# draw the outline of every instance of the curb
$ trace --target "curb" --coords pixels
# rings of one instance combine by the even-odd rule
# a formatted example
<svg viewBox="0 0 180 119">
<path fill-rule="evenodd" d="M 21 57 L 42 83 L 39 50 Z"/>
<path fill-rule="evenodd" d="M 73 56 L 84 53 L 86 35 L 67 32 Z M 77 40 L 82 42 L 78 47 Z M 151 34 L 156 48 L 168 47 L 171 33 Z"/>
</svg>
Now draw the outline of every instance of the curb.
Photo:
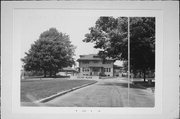
<svg viewBox="0 0 180 119">
<path fill-rule="evenodd" d="M 74 88 L 63 91 L 60 92 L 45 98 L 35 101 L 33 102 L 36 103 L 44 103 L 49 101 L 57 97 L 61 96 L 65 94 L 73 91 L 87 86 L 97 83 L 97 80 L 96 82 L 85 84 L 80 86 L 74 87 Z"/>
</svg>

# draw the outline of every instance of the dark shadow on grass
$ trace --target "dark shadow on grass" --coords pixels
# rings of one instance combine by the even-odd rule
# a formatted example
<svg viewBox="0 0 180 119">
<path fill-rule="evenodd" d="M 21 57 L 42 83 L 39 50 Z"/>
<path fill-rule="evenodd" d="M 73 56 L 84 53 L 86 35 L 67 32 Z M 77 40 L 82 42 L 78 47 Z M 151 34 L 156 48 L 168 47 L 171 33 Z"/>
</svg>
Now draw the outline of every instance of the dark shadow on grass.
<svg viewBox="0 0 180 119">
<path fill-rule="evenodd" d="M 139 85 L 147 88 L 151 88 L 155 87 L 155 82 L 151 82 L 151 84 L 150 84 L 147 82 L 145 82 L 138 81 L 134 82 L 135 85 Z"/>
<path fill-rule="evenodd" d="M 50 76 L 52 77 L 48 76 L 47 77 L 41 76 L 25 76 L 25 79 L 28 79 L 26 80 L 30 79 L 43 78 L 41 79 L 52 78 L 70 78 L 70 76 L 65 76 L 57 75 L 55 76 Z"/>
<path fill-rule="evenodd" d="M 98 85 L 107 86 L 120 86 L 126 88 L 128 87 L 128 83 L 103 83 L 105 84 L 100 84 Z M 135 84 L 130 84 L 130 88 L 143 89 L 149 88 L 148 87 L 141 85 L 137 83 Z"/>
<path fill-rule="evenodd" d="M 28 79 L 30 80 L 26 79 L 28 80 L 21 80 L 21 82 L 47 82 L 51 80 L 46 80 L 38 79 L 34 80 Z"/>
</svg>

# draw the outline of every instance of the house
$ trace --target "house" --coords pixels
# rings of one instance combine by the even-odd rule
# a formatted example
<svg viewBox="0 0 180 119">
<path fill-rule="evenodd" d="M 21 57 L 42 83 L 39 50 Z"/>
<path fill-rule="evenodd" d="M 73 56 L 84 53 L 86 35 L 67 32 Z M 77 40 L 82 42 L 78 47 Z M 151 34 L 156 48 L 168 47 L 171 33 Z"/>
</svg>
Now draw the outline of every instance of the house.
<svg viewBox="0 0 180 119">
<path fill-rule="evenodd" d="M 107 58 L 104 60 L 101 58 L 96 54 L 91 54 L 87 55 L 80 55 L 80 57 L 77 61 L 79 62 L 79 75 L 84 76 L 113 76 L 113 69 L 114 71 L 113 67 L 115 60 L 111 59 L 112 58 Z"/>
</svg>

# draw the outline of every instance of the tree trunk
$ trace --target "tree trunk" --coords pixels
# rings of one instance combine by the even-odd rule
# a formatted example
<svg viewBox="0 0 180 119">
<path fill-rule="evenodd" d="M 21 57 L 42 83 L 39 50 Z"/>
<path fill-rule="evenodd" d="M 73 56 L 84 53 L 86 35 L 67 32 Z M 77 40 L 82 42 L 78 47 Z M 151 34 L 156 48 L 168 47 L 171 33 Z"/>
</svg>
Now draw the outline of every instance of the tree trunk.
<svg viewBox="0 0 180 119">
<path fill-rule="evenodd" d="M 52 77 L 52 70 L 50 70 L 50 77 Z"/>
<path fill-rule="evenodd" d="M 147 70 L 143 69 L 143 72 L 144 76 L 143 74 L 144 78 L 143 76 L 144 82 L 146 82 L 146 71 Z"/>
<path fill-rule="evenodd" d="M 44 77 L 46 77 L 47 72 L 48 71 L 44 70 Z"/>
<path fill-rule="evenodd" d="M 56 72 L 56 69 L 53 73 L 54 77 L 56 77 L 57 70 Z"/>
</svg>

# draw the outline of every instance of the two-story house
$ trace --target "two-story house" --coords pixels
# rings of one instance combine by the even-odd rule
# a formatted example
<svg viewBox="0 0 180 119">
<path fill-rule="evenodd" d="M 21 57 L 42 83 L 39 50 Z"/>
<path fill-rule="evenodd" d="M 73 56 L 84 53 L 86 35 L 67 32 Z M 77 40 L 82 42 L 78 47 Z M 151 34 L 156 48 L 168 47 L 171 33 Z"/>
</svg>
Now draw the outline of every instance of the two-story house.
<svg viewBox="0 0 180 119">
<path fill-rule="evenodd" d="M 79 71 L 81 76 L 98 76 L 102 75 L 107 76 L 113 76 L 113 70 L 114 60 L 110 58 L 108 58 L 104 60 L 101 58 L 96 54 L 91 54 L 87 55 L 80 55 L 80 57 L 77 61 L 79 62 Z"/>
</svg>

